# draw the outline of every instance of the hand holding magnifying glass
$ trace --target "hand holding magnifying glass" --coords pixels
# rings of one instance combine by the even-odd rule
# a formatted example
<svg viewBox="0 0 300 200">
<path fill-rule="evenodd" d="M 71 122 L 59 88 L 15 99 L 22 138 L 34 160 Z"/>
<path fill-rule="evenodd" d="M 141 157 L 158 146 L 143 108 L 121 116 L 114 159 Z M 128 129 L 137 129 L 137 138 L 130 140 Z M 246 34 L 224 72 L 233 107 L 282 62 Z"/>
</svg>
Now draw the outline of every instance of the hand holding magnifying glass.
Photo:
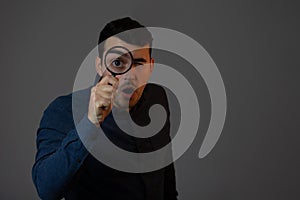
<svg viewBox="0 0 300 200">
<path fill-rule="evenodd" d="M 92 123 L 93 123 L 98 127 L 100 122 L 102 122 L 111 110 L 113 98 L 112 98 L 114 91 L 115 93 L 116 86 L 112 87 L 114 80 L 106 76 L 92 89 L 90 99 L 89 108 L 89 112 L 88 117 Z M 126 48 L 122 46 L 114 46 L 108 50 L 105 54 L 104 59 L 104 64 L 107 70 L 111 73 L 113 77 L 124 74 L 130 70 L 133 64 L 133 57 L 130 51 Z"/>
</svg>

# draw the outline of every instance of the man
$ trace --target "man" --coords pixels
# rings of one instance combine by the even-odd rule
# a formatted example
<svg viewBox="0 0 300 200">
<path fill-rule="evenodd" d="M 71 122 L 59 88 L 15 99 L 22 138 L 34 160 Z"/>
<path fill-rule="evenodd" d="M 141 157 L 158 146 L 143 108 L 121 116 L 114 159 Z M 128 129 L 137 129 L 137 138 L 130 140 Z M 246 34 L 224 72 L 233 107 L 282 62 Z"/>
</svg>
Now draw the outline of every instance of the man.
<svg viewBox="0 0 300 200">
<path fill-rule="evenodd" d="M 101 32 L 98 43 L 99 55 L 96 59 L 95 65 L 99 78 L 93 87 L 65 96 L 59 97 L 52 102 L 44 112 L 37 135 L 37 149 L 36 160 L 32 170 L 32 176 L 39 195 L 43 199 L 96 199 L 115 200 L 119 199 L 138 200 L 142 199 L 149 200 L 166 200 L 177 199 L 177 193 L 175 183 L 175 173 L 173 164 L 162 169 L 146 173 L 130 173 L 116 170 L 98 161 L 87 149 L 87 145 L 83 145 L 83 139 L 85 144 L 92 144 L 101 127 L 107 137 L 115 144 L 125 150 L 140 153 L 155 151 L 167 144 L 170 140 L 169 134 L 170 130 L 169 115 L 165 125 L 159 133 L 149 138 L 137 138 L 124 133 L 117 125 L 111 110 L 116 108 L 120 113 L 128 111 L 136 124 L 143 126 L 149 123 L 148 110 L 154 104 L 161 104 L 168 111 L 168 104 L 164 90 L 160 87 L 152 84 L 146 84 L 154 66 L 154 61 L 151 55 L 151 49 L 152 37 L 149 31 L 136 21 L 128 17 L 113 21 L 107 24 Z M 107 68 L 105 59 L 107 51 L 117 45 L 128 49 L 132 57 L 132 65 L 128 72 L 120 75 L 112 74 Z M 73 117 L 74 111 L 72 107 L 72 98 L 75 94 L 80 100 L 79 107 L 86 108 L 81 111 L 77 111 L 78 121 Z M 142 27 L 141 35 L 131 31 L 123 36 L 115 34 Z M 120 65 L 113 61 L 109 64 Z M 82 131 L 80 138 L 78 130 Z"/>
</svg>

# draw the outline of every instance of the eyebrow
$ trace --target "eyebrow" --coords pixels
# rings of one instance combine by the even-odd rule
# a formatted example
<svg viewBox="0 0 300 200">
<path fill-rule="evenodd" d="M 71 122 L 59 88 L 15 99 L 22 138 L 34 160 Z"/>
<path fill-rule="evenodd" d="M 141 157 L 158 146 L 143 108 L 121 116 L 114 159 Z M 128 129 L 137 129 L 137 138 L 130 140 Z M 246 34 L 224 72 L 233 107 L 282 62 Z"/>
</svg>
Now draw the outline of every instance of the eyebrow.
<svg viewBox="0 0 300 200">
<path fill-rule="evenodd" d="M 142 58 L 133 58 L 133 62 L 136 63 L 142 63 L 140 62 L 145 63 L 148 61 L 146 59 Z M 114 53 L 122 55 L 126 55 L 125 54 L 127 55 L 127 52 L 120 51 L 116 49 L 114 49 L 110 51 L 110 53 Z"/>
<path fill-rule="evenodd" d="M 108 53 L 113 53 L 121 55 L 126 55 L 127 57 L 128 52 L 119 51 L 119 50 L 114 49 L 112 50 Z M 106 51 L 106 53 L 107 53 L 107 52 Z"/>
<path fill-rule="evenodd" d="M 133 63 L 145 63 L 148 61 L 146 59 L 142 58 L 134 58 L 133 61 Z"/>
<path fill-rule="evenodd" d="M 147 60 L 143 58 L 133 58 L 133 63 L 147 63 Z M 125 53 L 127 57 L 127 52 L 125 52 L 115 49 L 114 49 L 110 51 L 110 53 L 114 53 L 122 55 L 125 55 Z"/>
</svg>

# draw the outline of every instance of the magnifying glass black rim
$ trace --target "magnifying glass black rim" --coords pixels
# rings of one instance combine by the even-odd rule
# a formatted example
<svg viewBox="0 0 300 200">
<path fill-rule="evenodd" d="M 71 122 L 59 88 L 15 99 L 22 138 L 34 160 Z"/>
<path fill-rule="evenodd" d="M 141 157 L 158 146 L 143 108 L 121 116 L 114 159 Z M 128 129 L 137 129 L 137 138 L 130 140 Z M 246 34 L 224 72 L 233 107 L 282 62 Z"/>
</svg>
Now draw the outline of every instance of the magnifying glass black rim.
<svg viewBox="0 0 300 200">
<path fill-rule="evenodd" d="M 131 52 L 126 47 L 122 46 L 114 46 L 110 48 L 106 53 L 104 59 L 104 63 L 106 68 L 113 76 L 120 75 L 127 73 L 132 67 L 133 63 L 133 57 Z M 130 67 L 125 71 L 121 73 L 118 73 L 114 72 L 111 70 L 110 69 L 107 65 L 106 60 L 107 55 L 109 52 L 110 51 L 115 48 L 121 48 L 126 50 L 129 54 L 132 62 L 131 63 Z"/>
</svg>

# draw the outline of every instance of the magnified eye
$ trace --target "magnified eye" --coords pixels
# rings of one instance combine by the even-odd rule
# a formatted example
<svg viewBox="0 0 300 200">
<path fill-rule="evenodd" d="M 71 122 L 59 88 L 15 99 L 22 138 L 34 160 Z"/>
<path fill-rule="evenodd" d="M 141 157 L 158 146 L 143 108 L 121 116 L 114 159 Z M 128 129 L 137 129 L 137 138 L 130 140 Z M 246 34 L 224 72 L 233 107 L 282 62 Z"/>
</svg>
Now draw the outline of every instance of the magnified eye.
<svg viewBox="0 0 300 200">
<path fill-rule="evenodd" d="M 122 61 L 121 61 L 117 59 L 116 59 L 112 61 L 112 66 L 115 67 L 121 67 L 122 65 Z"/>
<path fill-rule="evenodd" d="M 105 58 L 105 61 L 104 62 L 107 69 L 114 75 L 122 74 L 127 72 L 132 66 L 133 61 L 133 57 L 129 50 L 124 47 L 118 46 L 116 46 L 107 51 L 104 58 Z"/>
</svg>

